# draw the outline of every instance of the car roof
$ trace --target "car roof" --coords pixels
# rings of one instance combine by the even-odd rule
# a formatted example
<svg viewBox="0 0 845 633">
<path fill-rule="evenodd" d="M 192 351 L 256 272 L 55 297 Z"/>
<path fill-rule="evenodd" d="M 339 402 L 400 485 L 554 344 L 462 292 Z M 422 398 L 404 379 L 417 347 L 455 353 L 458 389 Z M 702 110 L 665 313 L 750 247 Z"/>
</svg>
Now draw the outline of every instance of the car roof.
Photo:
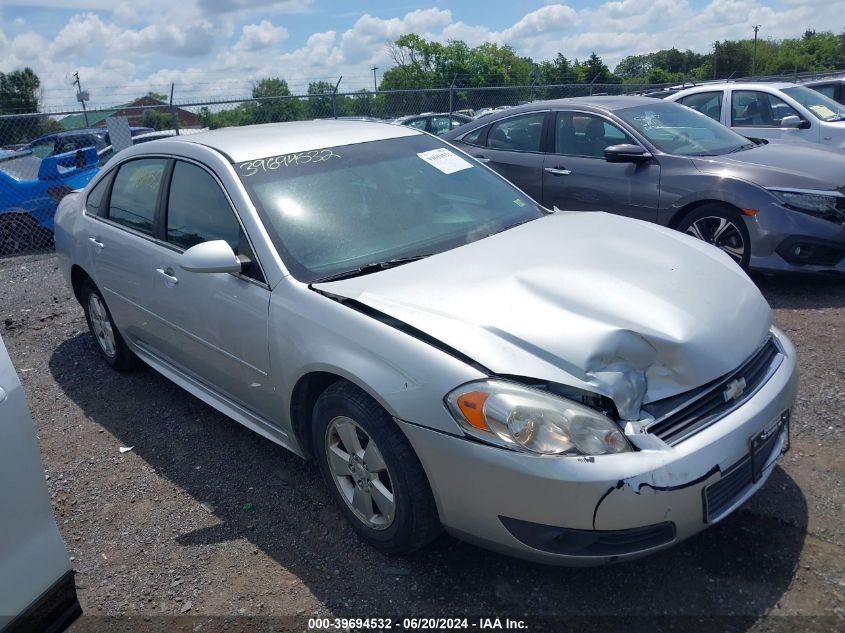
<svg viewBox="0 0 845 633">
<path fill-rule="evenodd" d="M 305 151 L 422 134 L 413 128 L 374 121 L 328 120 L 286 122 L 222 128 L 206 132 L 168 138 L 144 143 L 144 151 L 151 151 L 159 142 L 174 143 L 192 143 L 212 148 L 222 153 L 234 163 Z"/>
<path fill-rule="evenodd" d="M 651 97 L 632 95 L 618 95 L 614 96 L 600 95 L 594 96 L 575 97 L 542 101 L 537 101 L 524 105 L 511 107 L 497 112 L 510 116 L 521 112 L 549 108 L 553 109 L 563 107 L 582 106 L 610 111 L 641 105 L 654 105 L 655 99 Z"/>
<path fill-rule="evenodd" d="M 685 94 L 697 92 L 714 91 L 723 89 L 729 87 L 734 90 L 750 90 L 769 89 L 780 90 L 797 86 L 802 85 L 790 82 L 727 82 L 718 84 L 712 83 L 704 84 L 678 91 L 676 94 Z"/>
<path fill-rule="evenodd" d="M 833 83 L 845 83 L 845 75 L 842 76 L 830 77 L 824 79 L 820 79 L 803 82 L 801 85 L 812 86 Z"/>
</svg>

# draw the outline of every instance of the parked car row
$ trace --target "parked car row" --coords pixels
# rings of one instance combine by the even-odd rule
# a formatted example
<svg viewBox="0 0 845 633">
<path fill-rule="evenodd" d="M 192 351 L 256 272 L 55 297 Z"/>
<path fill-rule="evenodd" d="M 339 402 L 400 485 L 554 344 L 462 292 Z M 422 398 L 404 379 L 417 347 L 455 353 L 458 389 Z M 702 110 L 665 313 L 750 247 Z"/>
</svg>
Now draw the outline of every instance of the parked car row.
<svg viewBox="0 0 845 633">
<path fill-rule="evenodd" d="M 672 103 L 639 96 L 580 98 L 537 103 L 515 108 L 455 130 L 444 137 L 497 171 L 548 208 L 582 211 L 606 211 L 658 223 L 693 235 L 721 248 L 742 267 L 768 271 L 845 272 L 845 153 L 818 149 L 808 144 L 767 143 L 743 137 L 698 112 Z"/>
<path fill-rule="evenodd" d="M 607 98 L 526 106 L 454 130 L 477 159 L 438 138 L 410 127 L 363 121 L 313 121 L 232 128 L 140 144 L 116 155 L 83 190 L 64 197 L 56 216 L 56 246 L 61 270 L 84 311 L 99 355 L 113 369 L 128 370 L 141 360 L 210 405 L 298 455 L 315 458 L 330 493 L 356 532 L 374 547 L 398 554 L 424 546 L 445 529 L 461 538 L 521 557 L 550 563 L 584 565 L 629 559 L 669 547 L 726 517 L 761 487 L 786 449 L 797 381 L 795 352 L 787 337 L 773 326 L 770 308 L 727 247 L 721 251 L 681 232 L 610 213 L 551 212 L 484 164 L 513 164 L 513 174 L 560 183 L 583 168 L 568 158 L 589 158 L 596 177 L 625 199 L 628 210 L 647 205 L 660 184 L 653 174 L 708 170 L 707 157 L 681 158 L 680 150 L 720 150 L 749 143 L 705 116 L 672 103 Z M 687 139 L 672 130 L 687 117 L 705 133 Z M 624 192 L 621 181 L 642 169 L 649 180 Z M 622 171 L 608 179 L 597 166 L 599 161 Z M 757 215 L 779 212 L 766 206 Z"/>
<path fill-rule="evenodd" d="M 776 141 L 810 143 L 829 147 L 845 152 L 845 106 L 807 86 L 788 83 L 727 83 L 704 85 L 680 91 L 669 96 L 665 100 L 681 103 L 696 110 L 746 136 Z"/>
</svg>

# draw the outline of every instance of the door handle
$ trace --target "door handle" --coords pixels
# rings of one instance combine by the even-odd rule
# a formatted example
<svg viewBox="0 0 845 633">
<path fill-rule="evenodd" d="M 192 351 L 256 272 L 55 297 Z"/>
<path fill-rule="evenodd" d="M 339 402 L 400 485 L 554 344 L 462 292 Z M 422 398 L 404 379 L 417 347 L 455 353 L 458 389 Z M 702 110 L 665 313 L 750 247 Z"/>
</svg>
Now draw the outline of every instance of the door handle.
<svg viewBox="0 0 845 633">
<path fill-rule="evenodd" d="M 170 268 L 165 269 L 159 268 L 155 271 L 165 278 L 165 283 L 169 285 L 174 285 L 178 284 L 178 278 L 173 275 L 173 270 Z"/>
<path fill-rule="evenodd" d="M 490 158 L 485 157 L 482 155 L 476 155 L 475 158 L 480 162 L 485 164 L 490 162 Z"/>
<path fill-rule="evenodd" d="M 556 176 L 565 175 L 571 175 L 571 170 L 564 169 L 558 168 L 547 167 L 543 170 Z"/>
<path fill-rule="evenodd" d="M 94 237 L 89 237 L 89 241 L 95 246 L 98 252 L 103 250 L 104 246 L 104 245 L 98 238 Z"/>
</svg>

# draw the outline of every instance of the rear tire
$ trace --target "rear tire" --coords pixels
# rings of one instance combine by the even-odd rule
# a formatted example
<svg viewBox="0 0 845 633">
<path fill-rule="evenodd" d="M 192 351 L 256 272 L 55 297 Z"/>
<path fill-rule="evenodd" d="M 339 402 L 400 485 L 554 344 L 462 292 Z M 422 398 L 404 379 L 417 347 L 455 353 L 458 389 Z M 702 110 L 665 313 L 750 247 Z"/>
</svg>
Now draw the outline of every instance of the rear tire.
<svg viewBox="0 0 845 633">
<path fill-rule="evenodd" d="M 410 444 L 389 414 L 369 395 L 349 382 L 339 381 L 327 388 L 318 398 L 313 413 L 312 436 L 314 451 L 319 468 L 336 502 L 355 531 L 368 543 L 388 553 L 401 554 L 417 550 L 435 539 L 442 531 L 434 499 L 424 470 Z"/>
<path fill-rule="evenodd" d="M 84 281 L 80 289 L 79 297 L 85 314 L 89 329 L 95 341 L 96 347 L 101 356 L 109 366 L 118 371 L 129 371 L 138 365 L 138 358 L 128 347 L 113 320 L 103 297 L 93 281 L 89 278 Z"/>
<path fill-rule="evenodd" d="M 751 251 L 750 236 L 744 220 L 737 210 L 725 205 L 710 203 L 697 208 L 683 218 L 676 229 L 717 247 L 728 255 L 742 268 L 747 271 L 749 266 Z"/>
<path fill-rule="evenodd" d="M 37 224 L 31 217 L 22 212 L 10 212 L 0 215 L 0 255 L 13 255 L 33 250 L 36 244 Z"/>
</svg>

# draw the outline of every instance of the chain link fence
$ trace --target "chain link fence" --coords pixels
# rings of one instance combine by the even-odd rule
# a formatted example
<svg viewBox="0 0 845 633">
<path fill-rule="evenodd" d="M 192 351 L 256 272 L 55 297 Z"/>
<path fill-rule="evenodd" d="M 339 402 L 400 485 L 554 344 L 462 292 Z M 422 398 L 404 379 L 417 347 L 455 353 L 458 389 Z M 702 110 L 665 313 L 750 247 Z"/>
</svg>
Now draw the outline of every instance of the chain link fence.
<svg viewBox="0 0 845 633">
<path fill-rule="evenodd" d="M 468 117 L 477 117 L 491 111 L 540 100 L 596 95 L 641 94 L 680 87 L 663 84 L 582 84 L 577 84 L 433 88 L 386 91 L 328 92 L 317 94 L 191 102 L 165 104 L 148 96 L 128 105 L 94 109 L 6 115 L 0 116 L 0 257 L 44 251 L 53 248 L 53 221 L 57 205 L 64 195 L 87 184 L 115 152 L 108 131 L 108 120 L 125 118 L 130 126 L 133 144 L 168 136 L 189 134 L 216 128 L 275 122 L 329 118 L 357 118 L 392 120 L 413 115 L 440 113 L 450 117 L 443 132 Z"/>
</svg>

